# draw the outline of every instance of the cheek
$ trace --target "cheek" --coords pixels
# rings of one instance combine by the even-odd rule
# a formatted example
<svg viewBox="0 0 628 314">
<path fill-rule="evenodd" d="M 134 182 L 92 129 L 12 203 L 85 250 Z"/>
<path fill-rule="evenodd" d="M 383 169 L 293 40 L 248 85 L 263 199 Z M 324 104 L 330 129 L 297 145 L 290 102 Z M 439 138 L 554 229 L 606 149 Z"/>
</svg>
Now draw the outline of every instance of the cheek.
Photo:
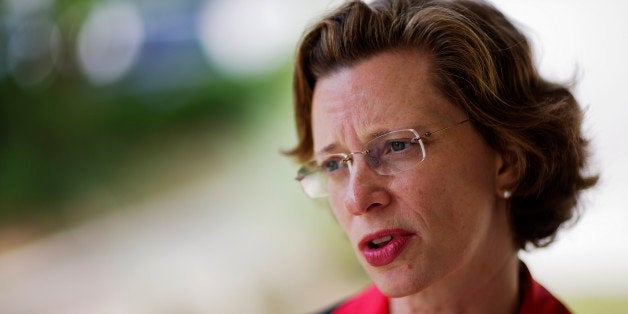
<svg viewBox="0 0 628 314">
<path fill-rule="evenodd" d="M 394 193 L 405 219 L 410 220 L 429 237 L 433 237 L 442 240 L 449 238 L 455 238 L 461 240 L 475 232 L 483 223 L 492 206 L 492 188 L 491 181 L 482 162 L 470 165 L 462 160 L 442 160 L 424 164 L 395 180 L 390 190 Z"/>
<path fill-rule="evenodd" d="M 463 209 L 470 207 L 475 210 L 489 206 L 494 202 L 494 195 L 495 154 L 477 134 L 471 133 L 459 140 L 437 148 L 437 152 L 429 167 L 425 167 L 424 176 L 429 176 L 431 192 L 448 198 Z"/>
<path fill-rule="evenodd" d="M 342 199 L 339 195 L 334 195 L 333 193 L 329 195 L 328 201 L 332 211 L 336 219 L 341 226 L 345 231 L 345 232 L 349 233 L 349 226 L 350 214 L 344 207 L 344 203 Z"/>
<path fill-rule="evenodd" d="M 417 229 L 430 235 L 432 231 L 436 226 L 442 226 L 448 215 L 446 208 L 451 208 L 450 197 L 445 195 L 447 184 L 443 177 L 419 169 L 400 177 L 392 183 L 390 189 L 395 195 L 397 202 L 396 207 L 400 208 L 399 213 L 406 222 L 411 224 Z"/>
</svg>

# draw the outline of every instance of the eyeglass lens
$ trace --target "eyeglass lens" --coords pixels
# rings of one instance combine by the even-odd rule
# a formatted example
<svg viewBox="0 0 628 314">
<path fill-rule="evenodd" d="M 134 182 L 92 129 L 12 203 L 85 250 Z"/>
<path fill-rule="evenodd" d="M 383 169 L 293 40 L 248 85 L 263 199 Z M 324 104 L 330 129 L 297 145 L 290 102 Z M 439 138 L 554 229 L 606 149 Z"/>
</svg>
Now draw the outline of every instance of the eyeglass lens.
<svg viewBox="0 0 628 314">
<path fill-rule="evenodd" d="M 370 141 L 366 144 L 363 157 L 369 166 L 377 173 L 381 175 L 390 175 L 402 171 L 407 170 L 421 162 L 425 157 L 425 153 L 423 144 L 415 130 L 408 129 L 406 130 L 394 131 L 381 136 Z M 337 154 L 324 158 L 320 164 L 312 163 L 307 164 L 300 170 L 298 178 L 304 190 L 308 196 L 316 198 L 326 196 L 328 187 L 328 179 L 337 182 L 342 181 L 347 178 L 357 153 L 347 155 Z"/>
</svg>

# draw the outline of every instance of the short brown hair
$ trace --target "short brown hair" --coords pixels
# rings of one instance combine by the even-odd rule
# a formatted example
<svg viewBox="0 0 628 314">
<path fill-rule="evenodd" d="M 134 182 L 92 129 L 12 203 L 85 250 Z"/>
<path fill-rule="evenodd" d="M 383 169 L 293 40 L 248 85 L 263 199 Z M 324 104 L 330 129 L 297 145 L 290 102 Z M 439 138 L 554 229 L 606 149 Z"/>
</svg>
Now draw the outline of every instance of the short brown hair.
<svg viewBox="0 0 628 314">
<path fill-rule="evenodd" d="M 510 200 L 510 213 L 515 245 L 524 249 L 528 243 L 538 247 L 552 243 L 559 227 L 573 217 L 580 192 L 596 183 L 597 177 L 584 175 L 587 158 L 587 142 L 581 134 L 582 110 L 566 86 L 549 82 L 541 77 L 535 69 L 528 40 L 505 16 L 492 6 L 481 1 L 407 0 L 380 0 L 368 5 L 359 1 L 348 2 L 326 16 L 305 33 L 297 50 L 293 82 L 295 115 L 299 139 L 298 145 L 288 153 L 302 162 L 312 158 L 311 106 L 314 87 L 318 79 L 342 67 L 349 66 L 382 52 L 398 49 L 416 49 L 430 54 L 433 85 L 454 104 L 467 112 L 475 128 L 492 147 L 503 154 L 519 170 L 519 180 Z"/>
</svg>

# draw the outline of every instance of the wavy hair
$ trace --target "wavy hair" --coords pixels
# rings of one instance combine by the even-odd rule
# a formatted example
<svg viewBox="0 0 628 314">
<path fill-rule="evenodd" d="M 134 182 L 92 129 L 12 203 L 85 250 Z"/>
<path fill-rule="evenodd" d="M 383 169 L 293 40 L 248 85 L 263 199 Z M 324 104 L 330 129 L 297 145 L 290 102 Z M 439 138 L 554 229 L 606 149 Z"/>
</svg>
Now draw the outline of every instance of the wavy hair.
<svg viewBox="0 0 628 314">
<path fill-rule="evenodd" d="M 550 82 L 540 76 L 534 65 L 528 40 L 504 15 L 492 6 L 482 1 L 406 0 L 379 0 L 369 4 L 359 1 L 350 1 L 324 17 L 304 34 L 297 50 L 293 80 L 295 117 L 298 135 L 298 145 L 287 153 L 302 162 L 312 158 L 313 144 L 311 126 L 312 96 L 317 80 L 342 67 L 349 67 L 367 58 L 386 51 L 401 49 L 416 49 L 430 54 L 432 83 L 450 101 L 467 112 L 475 128 L 492 148 L 502 153 L 518 170 L 518 181 L 510 199 L 509 210 L 515 245 L 524 249 L 530 244 L 536 247 L 545 246 L 552 242 L 560 226 L 575 215 L 579 192 L 596 184 L 597 177 L 584 175 L 587 162 L 587 142 L 581 133 L 582 111 L 567 86 Z"/>
</svg>

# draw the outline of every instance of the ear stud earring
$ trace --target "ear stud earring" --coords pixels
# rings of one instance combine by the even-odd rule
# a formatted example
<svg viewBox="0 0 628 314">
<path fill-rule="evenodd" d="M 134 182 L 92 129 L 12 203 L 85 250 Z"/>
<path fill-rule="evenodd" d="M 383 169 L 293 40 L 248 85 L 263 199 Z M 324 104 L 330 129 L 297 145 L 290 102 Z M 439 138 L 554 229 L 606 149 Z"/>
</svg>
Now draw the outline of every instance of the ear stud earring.
<svg viewBox="0 0 628 314">
<path fill-rule="evenodd" d="M 504 190 L 502 194 L 502 195 L 505 199 L 509 199 L 512 195 L 512 192 L 509 190 Z"/>
</svg>

